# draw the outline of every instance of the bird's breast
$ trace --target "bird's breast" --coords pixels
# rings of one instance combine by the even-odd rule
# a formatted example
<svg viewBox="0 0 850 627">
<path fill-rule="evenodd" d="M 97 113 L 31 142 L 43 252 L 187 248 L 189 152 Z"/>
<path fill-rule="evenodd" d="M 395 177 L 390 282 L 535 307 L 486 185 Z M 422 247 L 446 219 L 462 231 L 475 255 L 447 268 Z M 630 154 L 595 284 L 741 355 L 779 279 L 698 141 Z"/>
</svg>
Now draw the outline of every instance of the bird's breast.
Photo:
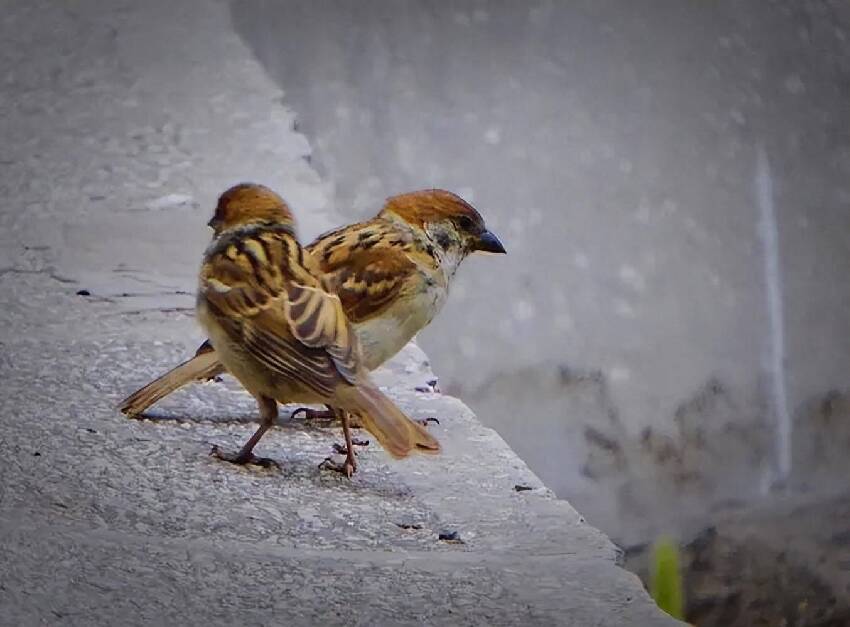
<svg viewBox="0 0 850 627">
<path fill-rule="evenodd" d="M 424 281 L 421 289 L 414 293 L 400 297 L 386 310 L 379 316 L 353 325 L 361 347 L 364 365 L 368 370 L 373 370 L 395 355 L 420 331 L 429 324 L 445 303 L 448 293 L 446 287 L 434 281 Z"/>
</svg>

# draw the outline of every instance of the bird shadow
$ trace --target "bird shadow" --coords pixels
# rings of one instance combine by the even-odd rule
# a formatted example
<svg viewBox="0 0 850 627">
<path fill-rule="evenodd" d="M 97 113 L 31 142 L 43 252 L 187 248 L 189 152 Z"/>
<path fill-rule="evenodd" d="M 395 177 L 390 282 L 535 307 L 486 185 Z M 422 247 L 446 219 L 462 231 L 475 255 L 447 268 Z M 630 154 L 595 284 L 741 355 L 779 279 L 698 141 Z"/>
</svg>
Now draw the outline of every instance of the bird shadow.
<svg viewBox="0 0 850 627">
<path fill-rule="evenodd" d="M 220 425 L 252 425 L 257 423 L 260 416 L 256 413 L 201 414 L 182 412 L 154 412 L 144 412 L 136 416 L 127 416 L 129 420 L 146 421 L 161 424 L 197 424 Z M 293 418 L 292 415 L 297 409 L 287 412 L 282 412 L 275 424 L 277 428 L 305 431 L 326 431 L 340 426 L 337 421 L 319 420 L 309 420 L 302 418 Z"/>
</svg>

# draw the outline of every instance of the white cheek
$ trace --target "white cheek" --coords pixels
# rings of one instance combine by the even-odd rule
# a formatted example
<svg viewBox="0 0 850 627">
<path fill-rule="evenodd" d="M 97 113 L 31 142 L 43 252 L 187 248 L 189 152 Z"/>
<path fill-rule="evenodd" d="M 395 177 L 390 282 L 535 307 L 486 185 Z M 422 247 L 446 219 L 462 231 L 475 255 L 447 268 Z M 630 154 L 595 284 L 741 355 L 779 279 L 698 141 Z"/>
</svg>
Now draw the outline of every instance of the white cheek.
<svg viewBox="0 0 850 627">
<path fill-rule="evenodd" d="M 435 251 L 440 263 L 440 270 L 444 277 L 451 278 L 455 273 L 459 265 L 465 256 L 459 246 L 446 248 L 445 245 L 453 239 L 439 227 L 426 227 L 426 234 Z"/>
<path fill-rule="evenodd" d="M 463 253 L 458 249 L 443 251 L 440 254 L 440 259 L 442 268 L 445 274 L 450 277 L 454 275 L 464 257 Z"/>
</svg>

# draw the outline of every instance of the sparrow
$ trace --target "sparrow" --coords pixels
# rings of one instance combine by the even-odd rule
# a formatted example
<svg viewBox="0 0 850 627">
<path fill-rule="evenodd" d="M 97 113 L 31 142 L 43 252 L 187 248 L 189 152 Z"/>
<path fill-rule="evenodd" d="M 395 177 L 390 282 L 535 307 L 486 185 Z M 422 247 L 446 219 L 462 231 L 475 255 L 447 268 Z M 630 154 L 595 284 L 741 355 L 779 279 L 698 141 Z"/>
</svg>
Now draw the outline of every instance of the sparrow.
<svg viewBox="0 0 850 627">
<path fill-rule="evenodd" d="M 283 199 L 267 187 L 244 182 L 222 193 L 210 224 L 216 235 L 206 251 L 200 273 L 196 308 L 197 318 L 209 337 L 220 363 L 256 398 L 260 413 L 260 426 L 238 453 L 230 454 L 215 450 L 214 455 L 236 464 L 255 463 L 254 446 L 277 419 L 277 401 L 329 405 L 341 421 L 348 450 L 343 471 L 349 478 L 356 469 L 348 419 L 351 412 L 359 414 L 364 426 L 393 458 L 403 458 L 414 452 L 438 454 L 441 445 L 425 428 L 409 419 L 370 379 L 361 354 L 358 338 L 345 314 L 342 301 L 312 255 L 301 247 L 296 237 L 293 215 Z"/>
<path fill-rule="evenodd" d="M 406 193 L 389 198 L 375 217 L 321 235 L 305 249 L 316 260 L 329 285 L 339 297 L 344 311 L 360 343 L 364 368 L 371 370 L 379 366 L 398 352 L 437 315 L 447 298 L 451 281 L 463 259 L 475 252 L 505 254 L 505 249 L 497 237 L 488 230 L 479 212 L 459 196 L 445 190 L 431 189 Z M 225 369 L 211 343 L 206 340 L 191 358 L 129 396 L 118 407 L 129 416 L 139 415 L 156 402 L 188 383 L 212 379 L 224 373 Z M 303 411 L 307 417 L 319 417 L 328 413 L 301 408 L 292 414 Z"/>
</svg>

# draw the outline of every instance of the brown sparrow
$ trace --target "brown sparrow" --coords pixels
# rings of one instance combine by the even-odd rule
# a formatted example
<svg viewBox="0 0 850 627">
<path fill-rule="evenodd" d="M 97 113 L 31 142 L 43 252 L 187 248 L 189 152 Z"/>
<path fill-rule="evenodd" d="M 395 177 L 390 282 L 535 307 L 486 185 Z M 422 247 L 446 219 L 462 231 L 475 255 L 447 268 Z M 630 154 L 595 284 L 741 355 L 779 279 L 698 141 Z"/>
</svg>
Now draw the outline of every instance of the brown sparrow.
<svg viewBox="0 0 850 627">
<path fill-rule="evenodd" d="M 269 188 L 253 184 L 240 184 L 229 189 L 221 196 L 210 224 L 216 235 L 205 253 L 200 275 L 196 309 L 199 322 L 208 334 L 220 362 L 257 399 L 261 416 L 261 426 L 236 455 L 215 452 L 220 458 L 236 463 L 256 462 L 252 449 L 277 417 L 277 402 L 320 403 L 333 407 L 343 426 L 347 449 L 344 471 L 350 477 L 356 468 L 348 421 L 350 411 L 359 414 L 364 426 L 395 459 L 414 452 L 439 453 L 439 443 L 420 425 L 410 420 L 370 380 L 362 360 L 358 340 L 344 312 L 341 300 L 311 254 L 304 251 L 295 237 L 293 216 L 284 201 Z"/>
<path fill-rule="evenodd" d="M 361 346 L 364 367 L 372 370 L 394 355 L 437 314 L 447 298 L 451 279 L 463 259 L 472 252 L 505 253 L 502 244 L 486 227 L 480 214 L 460 197 L 447 191 L 434 189 L 412 192 L 389 198 L 376 217 L 325 234 L 306 247 L 326 276 L 326 281 L 337 293 Z M 151 405 L 189 382 L 208 380 L 226 371 L 208 340 L 198 350 L 195 356 L 134 393 L 121 403 L 120 410 L 131 416 L 139 415 Z M 299 409 L 315 417 L 322 413 Z"/>
</svg>

